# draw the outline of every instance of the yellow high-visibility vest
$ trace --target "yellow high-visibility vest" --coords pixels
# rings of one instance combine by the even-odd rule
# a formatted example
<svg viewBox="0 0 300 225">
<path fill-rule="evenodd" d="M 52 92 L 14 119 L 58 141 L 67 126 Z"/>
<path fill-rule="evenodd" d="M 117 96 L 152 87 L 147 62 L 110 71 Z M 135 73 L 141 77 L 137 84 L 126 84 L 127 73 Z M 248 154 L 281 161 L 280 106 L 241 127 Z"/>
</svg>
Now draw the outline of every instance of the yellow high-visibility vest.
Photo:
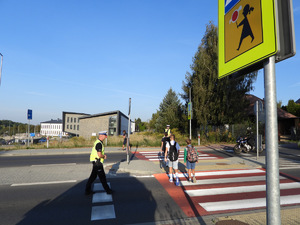
<svg viewBox="0 0 300 225">
<path fill-rule="evenodd" d="M 169 137 L 171 133 L 171 130 L 169 129 L 165 129 L 165 133 L 169 133 L 168 134 Z"/>
<path fill-rule="evenodd" d="M 103 142 L 98 139 L 94 142 L 94 145 L 91 152 L 90 156 L 90 160 L 91 162 L 97 160 L 95 159 L 99 159 L 99 157 L 96 149 L 96 145 L 99 143 L 103 144 L 102 145 L 102 155 L 104 155 L 104 146 Z M 101 158 L 100 161 L 102 163 L 104 162 L 104 158 Z"/>
</svg>

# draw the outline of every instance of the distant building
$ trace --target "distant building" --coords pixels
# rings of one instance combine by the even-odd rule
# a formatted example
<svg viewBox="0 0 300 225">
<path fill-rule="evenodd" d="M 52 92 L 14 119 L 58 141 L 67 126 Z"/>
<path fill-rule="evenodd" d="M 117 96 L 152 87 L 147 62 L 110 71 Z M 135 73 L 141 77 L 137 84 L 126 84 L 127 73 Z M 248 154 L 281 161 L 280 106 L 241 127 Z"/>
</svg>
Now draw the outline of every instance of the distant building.
<svg viewBox="0 0 300 225">
<path fill-rule="evenodd" d="M 89 114 L 82 113 L 68 112 L 63 112 L 62 118 L 63 124 L 62 128 L 64 132 L 65 132 L 72 136 L 78 136 L 80 135 L 79 131 L 80 127 L 79 118 L 81 117 L 91 115 Z"/>
<path fill-rule="evenodd" d="M 298 127 L 300 123 L 299 124 L 299 120 L 300 118 L 290 113 L 289 113 L 284 110 L 280 108 L 277 108 L 277 112 L 278 130 L 278 134 L 281 135 L 290 135 L 293 128 Z M 255 118 L 256 115 L 254 111 L 254 106 L 256 101 L 261 101 L 264 106 L 264 100 L 257 97 L 253 95 L 248 94 L 247 93 L 246 98 L 249 102 L 249 106 L 246 110 L 247 113 L 250 118 Z"/>
<path fill-rule="evenodd" d="M 40 134 L 43 136 L 66 136 L 65 132 L 63 132 L 62 128 L 62 124 L 63 124 L 61 119 L 54 120 L 52 119 L 49 121 L 42 122 L 40 123 L 41 127 Z"/>
<path fill-rule="evenodd" d="M 128 131 L 128 117 L 121 112 L 117 110 L 118 111 L 114 111 L 96 114 L 75 113 L 73 112 L 63 112 L 63 131 L 71 135 L 76 136 L 80 136 L 88 139 L 92 136 L 97 136 L 98 132 L 104 130 L 108 131 L 108 136 L 116 136 L 121 135 L 123 130 Z"/>
</svg>

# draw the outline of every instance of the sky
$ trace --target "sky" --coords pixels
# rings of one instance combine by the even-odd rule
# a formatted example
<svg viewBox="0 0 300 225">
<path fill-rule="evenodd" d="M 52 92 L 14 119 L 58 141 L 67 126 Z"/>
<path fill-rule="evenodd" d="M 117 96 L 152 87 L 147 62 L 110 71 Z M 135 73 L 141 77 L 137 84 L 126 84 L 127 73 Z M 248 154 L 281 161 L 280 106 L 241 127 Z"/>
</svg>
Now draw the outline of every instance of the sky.
<svg viewBox="0 0 300 225">
<path fill-rule="evenodd" d="M 108 112 L 118 110 L 128 116 L 129 98 L 131 98 L 131 119 L 140 118 L 144 121 L 148 121 L 159 108 L 160 104 L 170 88 L 178 94 L 182 93 L 182 83 L 185 79 L 186 73 L 191 71 L 190 66 L 204 35 L 207 24 L 211 21 L 218 26 L 218 1 L 188 0 L 113 0 L 109 1 L 99 0 L 27 0 L 23 1 L 11 0 L 0 0 L 1 29 L 0 40 L 0 52 L 3 56 L 2 76 L 0 90 L 0 120 L 11 120 L 17 122 L 27 123 L 27 110 L 32 109 L 32 125 L 52 119 L 62 118 L 62 111 L 93 114 Z M 297 101 L 300 97 L 300 80 L 299 71 L 300 57 L 298 52 L 295 56 L 276 64 L 276 76 L 277 100 L 286 106 L 290 99 Z M 296 47 L 300 46 L 300 0 L 293 0 L 296 42 Z M 255 90 L 250 93 L 264 99 L 264 81 L 263 70 L 260 70 L 254 86 Z"/>
</svg>

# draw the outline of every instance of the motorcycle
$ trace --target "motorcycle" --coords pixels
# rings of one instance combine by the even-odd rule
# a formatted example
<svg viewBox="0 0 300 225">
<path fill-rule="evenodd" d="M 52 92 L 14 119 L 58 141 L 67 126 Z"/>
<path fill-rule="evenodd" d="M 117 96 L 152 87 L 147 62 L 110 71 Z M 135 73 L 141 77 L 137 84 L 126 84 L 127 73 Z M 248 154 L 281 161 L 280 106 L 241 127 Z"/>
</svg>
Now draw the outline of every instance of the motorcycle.
<svg viewBox="0 0 300 225">
<path fill-rule="evenodd" d="M 246 137 L 244 138 L 240 136 L 236 141 L 237 144 L 234 147 L 234 151 L 236 154 L 240 154 L 242 151 L 246 153 L 247 153 L 253 150 L 253 145 L 248 141 L 251 139 Z"/>
</svg>

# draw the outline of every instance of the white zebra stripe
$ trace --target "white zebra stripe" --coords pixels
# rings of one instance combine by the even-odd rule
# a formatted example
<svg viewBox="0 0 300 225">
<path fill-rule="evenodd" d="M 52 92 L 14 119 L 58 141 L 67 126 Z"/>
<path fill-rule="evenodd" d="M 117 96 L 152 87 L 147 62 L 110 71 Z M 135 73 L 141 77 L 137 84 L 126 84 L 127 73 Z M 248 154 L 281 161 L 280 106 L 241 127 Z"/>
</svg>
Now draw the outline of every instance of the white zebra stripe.
<svg viewBox="0 0 300 225">
<path fill-rule="evenodd" d="M 254 199 L 245 199 L 241 200 L 223 201 L 215 202 L 201 203 L 197 203 L 207 211 L 211 212 L 216 211 L 232 210 L 241 209 L 251 208 L 262 207 L 266 207 L 266 198 L 258 198 Z M 299 204 L 300 202 L 300 195 L 291 195 L 289 196 L 282 196 L 280 197 L 280 201 L 281 205 L 295 204 Z"/>
<path fill-rule="evenodd" d="M 235 187 L 215 188 L 204 189 L 192 190 L 185 190 L 185 191 L 189 196 L 194 197 L 203 196 L 216 195 L 238 193 L 245 193 L 262 191 L 266 191 L 266 185 L 253 185 L 251 186 L 243 186 Z M 284 183 L 280 184 L 280 189 L 289 189 L 300 188 L 300 183 L 296 182 L 292 182 L 294 183 Z"/>
</svg>

